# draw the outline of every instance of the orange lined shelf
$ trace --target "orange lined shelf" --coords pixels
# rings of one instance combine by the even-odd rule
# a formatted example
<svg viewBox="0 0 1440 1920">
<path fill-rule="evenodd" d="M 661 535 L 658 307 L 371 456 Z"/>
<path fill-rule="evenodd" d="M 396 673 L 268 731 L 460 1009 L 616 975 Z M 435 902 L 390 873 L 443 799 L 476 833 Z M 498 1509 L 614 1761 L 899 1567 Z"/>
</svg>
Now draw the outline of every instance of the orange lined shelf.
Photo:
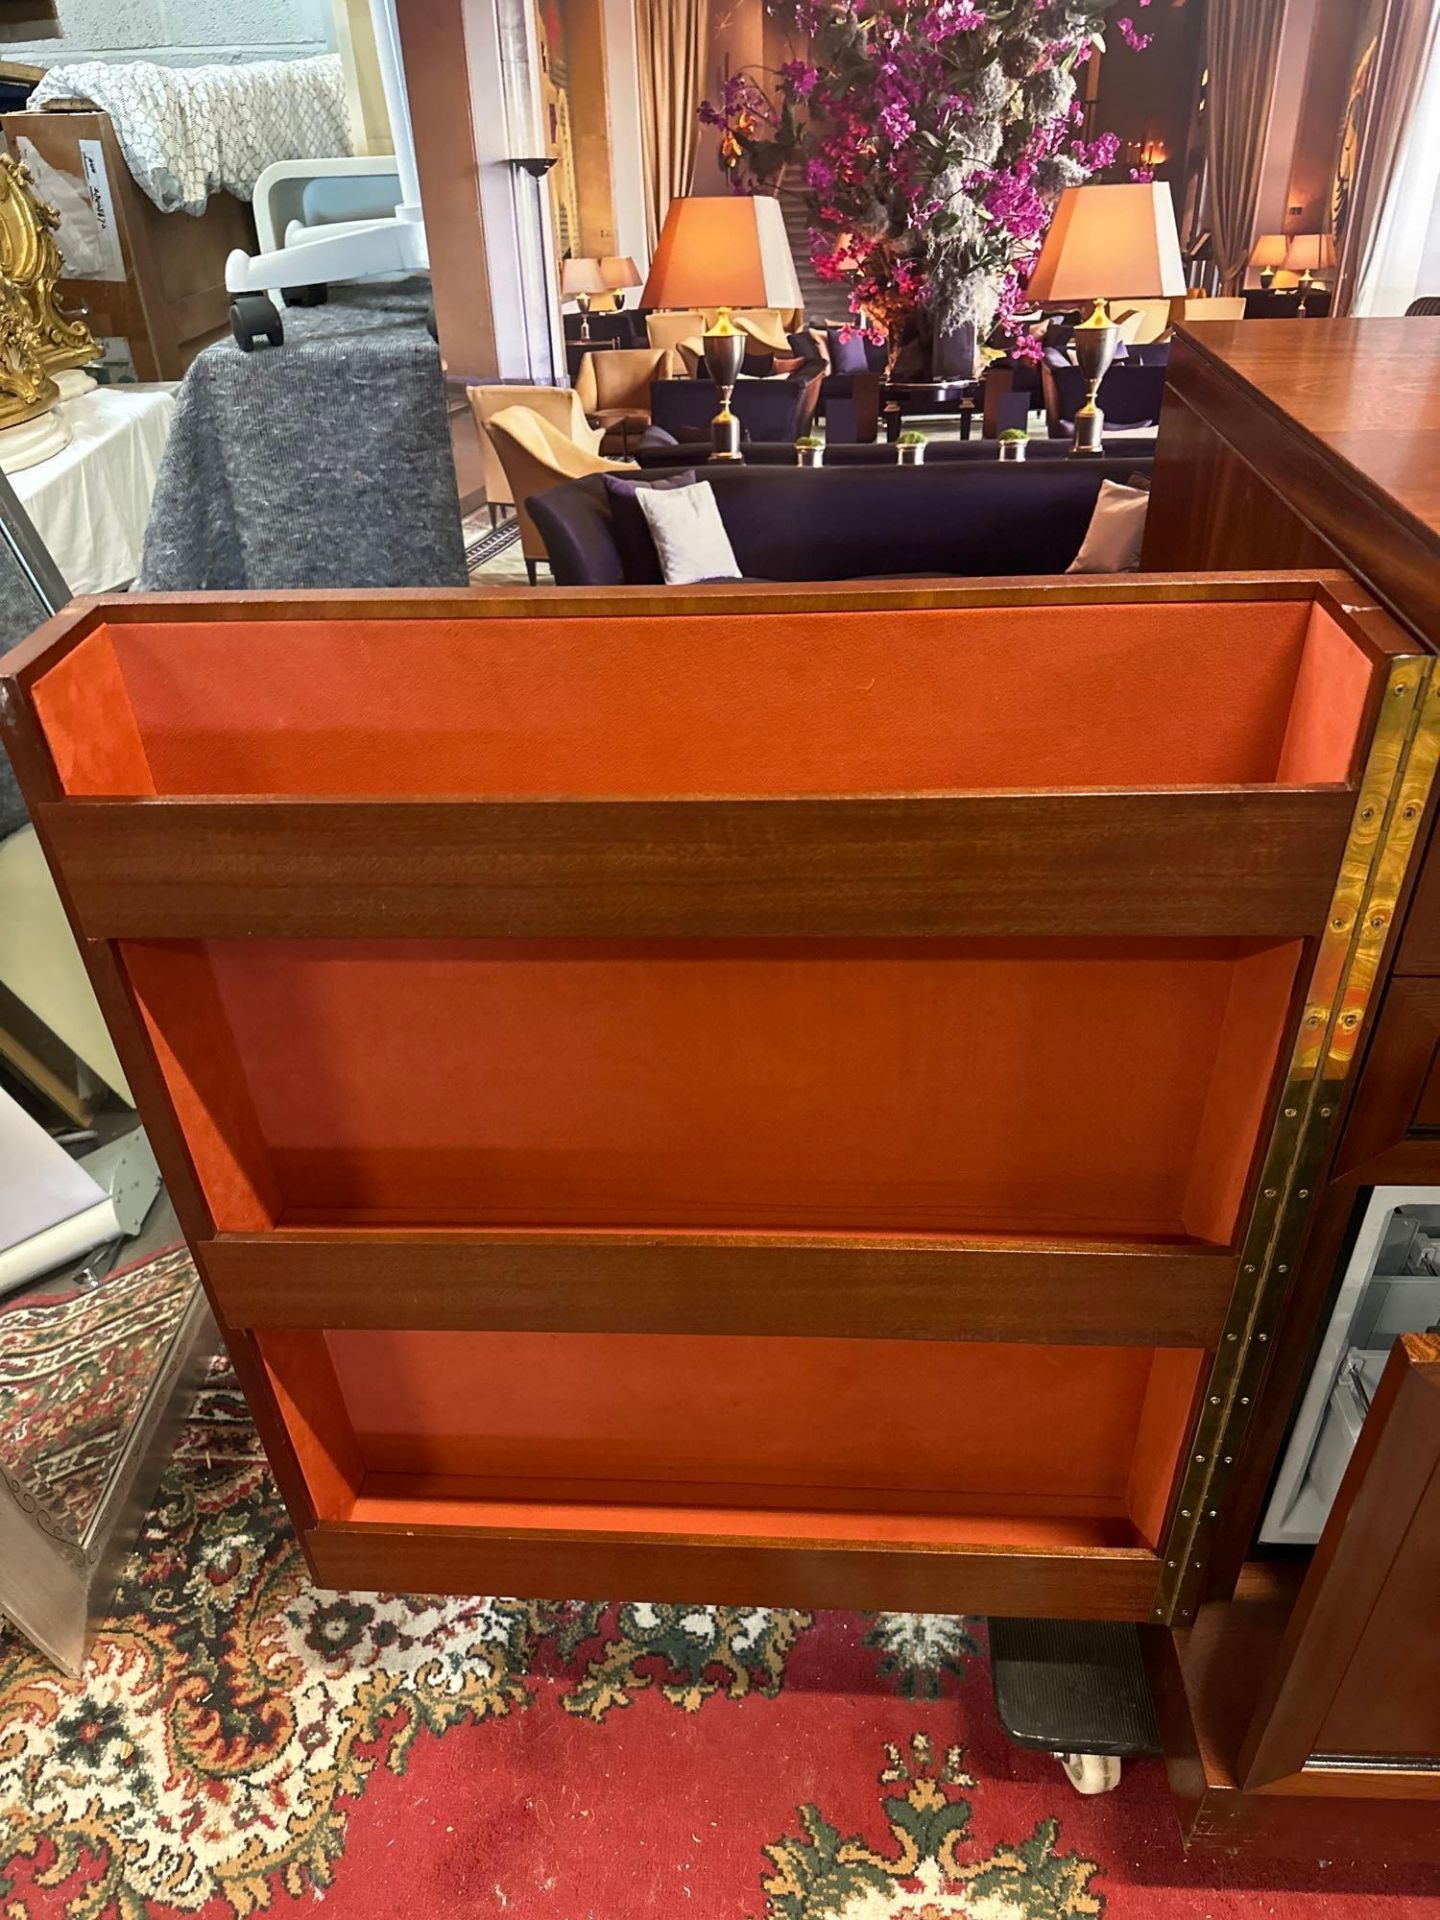
<svg viewBox="0 0 1440 1920">
<path fill-rule="evenodd" d="M 27 792 L 125 1043 L 124 1056 L 318 1577 L 337 1585 L 1150 1618 L 1178 1475 L 1213 1352 L 1223 1345 L 1259 1171 L 1334 890 L 1394 635 L 1319 581 L 1134 579 L 508 599 L 456 596 L 100 604 L 21 657 Z"/>
<path fill-rule="evenodd" d="M 985 1233 L 1226 1246 L 1232 1236 L 1294 989 L 1299 943 L 1055 942 L 569 944 L 373 942 L 126 943 L 122 953 L 184 1119 L 217 1225 L 230 1232 L 279 1226 L 487 1226 L 946 1234 Z"/>
</svg>

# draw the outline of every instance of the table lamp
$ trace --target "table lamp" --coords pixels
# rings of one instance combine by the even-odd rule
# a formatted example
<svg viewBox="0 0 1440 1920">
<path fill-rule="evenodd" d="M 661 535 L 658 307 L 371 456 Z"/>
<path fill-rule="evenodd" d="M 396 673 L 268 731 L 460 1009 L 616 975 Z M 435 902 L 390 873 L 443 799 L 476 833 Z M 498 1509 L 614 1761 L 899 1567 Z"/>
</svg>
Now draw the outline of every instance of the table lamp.
<svg viewBox="0 0 1440 1920">
<path fill-rule="evenodd" d="M 730 411 L 730 401 L 744 358 L 747 336 L 732 325 L 730 307 L 799 307 L 802 297 L 779 202 L 770 196 L 679 197 L 670 203 L 642 296 L 643 307 L 720 308 L 715 324 L 703 335 L 706 371 L 718 390 L 719 410 L 712 423 L 713 455 L 718 460 L 740 459 L 740 425 Z"/>
<path fill-rule="evenodd" d="M 1262 290 L 1269 291 L 1273 285 L 1276 269 L 1285 267 L 1290 240 L 1283 234 L 1265 234 L 1258 238 L 1250 256 L 1249 264 L 1260 270 L 1260 283 Z"/>
<path fill-rule="evenodd" d="M 1332 234 L 1326 233 L 1292 235 L 1283 264 L 1285 270 L 1299 274 L 1299 302 L 1296 316 L 1305 317 L 1307 296 L 1315 284 L 1314 275 L 1319 271 L 1332 269 L 1337 262 Z"/>
<path fill-rule="evenodd" d="M 606 256 L 599 259 L 600 275 L 606 290 L 615 294 L 617 309 L 624 309 L 624 291 L 641 286 L 643 277 L 639 271 L 633 258 L 626 256 Z"/>
<path fill-rule="evenodd" d="M 580 341 L 589 342 L 591 338 L 590 325 L 590 306 L 592 296 L 610 291 L 603 276 L 602 262 L 598 257 L 568 256 L 561 263 L 560 293 L 562 302 L 574 298 L 581 314 Z"/>
<path fill-rule="evenodd" d="M 1095 396 L 1114 358 L 1120 334 L 1106 307 L 1106 297 L 1175 297 L 1184 294 L 1186 285 L 1170 188 L 1165 182 L 1077 186 L 1063 190 L 1027 286 L 1029 299 L 1050 305 L 1090 299 L 1093 308 L 1073 332 L 1076 357 L 1088 383 L 1085 401 L 1077 411 L 1071 454 L 1098 457 L 1103 451 L 1103 416 Z"/>
</svg>

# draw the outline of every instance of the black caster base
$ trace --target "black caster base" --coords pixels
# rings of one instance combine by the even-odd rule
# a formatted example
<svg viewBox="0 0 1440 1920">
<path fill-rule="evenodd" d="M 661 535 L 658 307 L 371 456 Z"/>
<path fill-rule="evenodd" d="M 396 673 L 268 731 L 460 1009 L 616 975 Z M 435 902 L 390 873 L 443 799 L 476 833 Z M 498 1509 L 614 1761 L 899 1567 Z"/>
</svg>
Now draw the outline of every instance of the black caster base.
<svg viewBox="0 0 1440 1920">
<path fill-rule="evenodd" d="M 989 1623 L 992 1682 L 998 1718 L 1007 1736 L 1019 1746 L 1052 1752 L 1080 1794 L 1108 1792 L 1119 1784 L 1123 1756 L 1159 1754 L 1161 1745 L 1146 1677 L 1138 1630 L 1131 1624 L 992 1618 Z"/>
<path fill-rule="evenodd" d="M 266 295 L 246 293 L 233 296 L 230 306 L 230 320 L 233 337 L 242 351 L 249 352 L 263 342 L 271 346 L 281 346 L 284 340 L 283 324 L 278 309 Z"/>
</svg>

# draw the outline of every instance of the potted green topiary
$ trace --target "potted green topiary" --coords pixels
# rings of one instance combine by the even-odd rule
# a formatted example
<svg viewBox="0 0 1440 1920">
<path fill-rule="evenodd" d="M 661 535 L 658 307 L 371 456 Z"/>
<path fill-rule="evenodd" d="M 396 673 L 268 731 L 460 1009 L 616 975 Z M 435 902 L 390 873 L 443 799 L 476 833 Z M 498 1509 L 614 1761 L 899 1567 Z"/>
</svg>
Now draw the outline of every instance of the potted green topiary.
<svg viewBox="0 0 1440 1920">
<path fill-rule="evenodd" d="M 796 464 L 802 467 L 818 467 L 823 464 L 824 450 L 824 441 L 819 435 L 808 434 L 798 438 L 795 443 Z"/>
<path fill-rule="evenodd" d="M 1025 430 L 1011 428 L 999 434 L 999 457 L 1002 462 L 1017 462 L 1024 461 L 1027 453 L 1029 436 Z"/>
<path fill-rule="evenodd" d="M 896 444 L 898 463 L 902 465 L 918 465 L 924 462 L 927 436 L 917 431 L 910 430 L 900 433 Z"/>
</svg>

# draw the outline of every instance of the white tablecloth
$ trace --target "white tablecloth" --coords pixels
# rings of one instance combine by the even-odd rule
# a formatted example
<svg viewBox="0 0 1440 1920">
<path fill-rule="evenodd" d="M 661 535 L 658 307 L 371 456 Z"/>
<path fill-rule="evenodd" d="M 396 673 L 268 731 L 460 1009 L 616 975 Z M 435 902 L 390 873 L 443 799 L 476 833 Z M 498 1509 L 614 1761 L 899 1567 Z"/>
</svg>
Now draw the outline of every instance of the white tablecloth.
<svg viewBox="0 0 1440 1920">
<path fill-rule="evenodd" d="M 71 443 L 49 459 L 11 476 L 12 486 L 73 593 L 94 593 L 122 587 L 138 574 L 143 538 L 161 459 L 177 409 L 170 390 L 100 387 L 61 404 L 57 411 L 71 429 Z"/>
</svg>

